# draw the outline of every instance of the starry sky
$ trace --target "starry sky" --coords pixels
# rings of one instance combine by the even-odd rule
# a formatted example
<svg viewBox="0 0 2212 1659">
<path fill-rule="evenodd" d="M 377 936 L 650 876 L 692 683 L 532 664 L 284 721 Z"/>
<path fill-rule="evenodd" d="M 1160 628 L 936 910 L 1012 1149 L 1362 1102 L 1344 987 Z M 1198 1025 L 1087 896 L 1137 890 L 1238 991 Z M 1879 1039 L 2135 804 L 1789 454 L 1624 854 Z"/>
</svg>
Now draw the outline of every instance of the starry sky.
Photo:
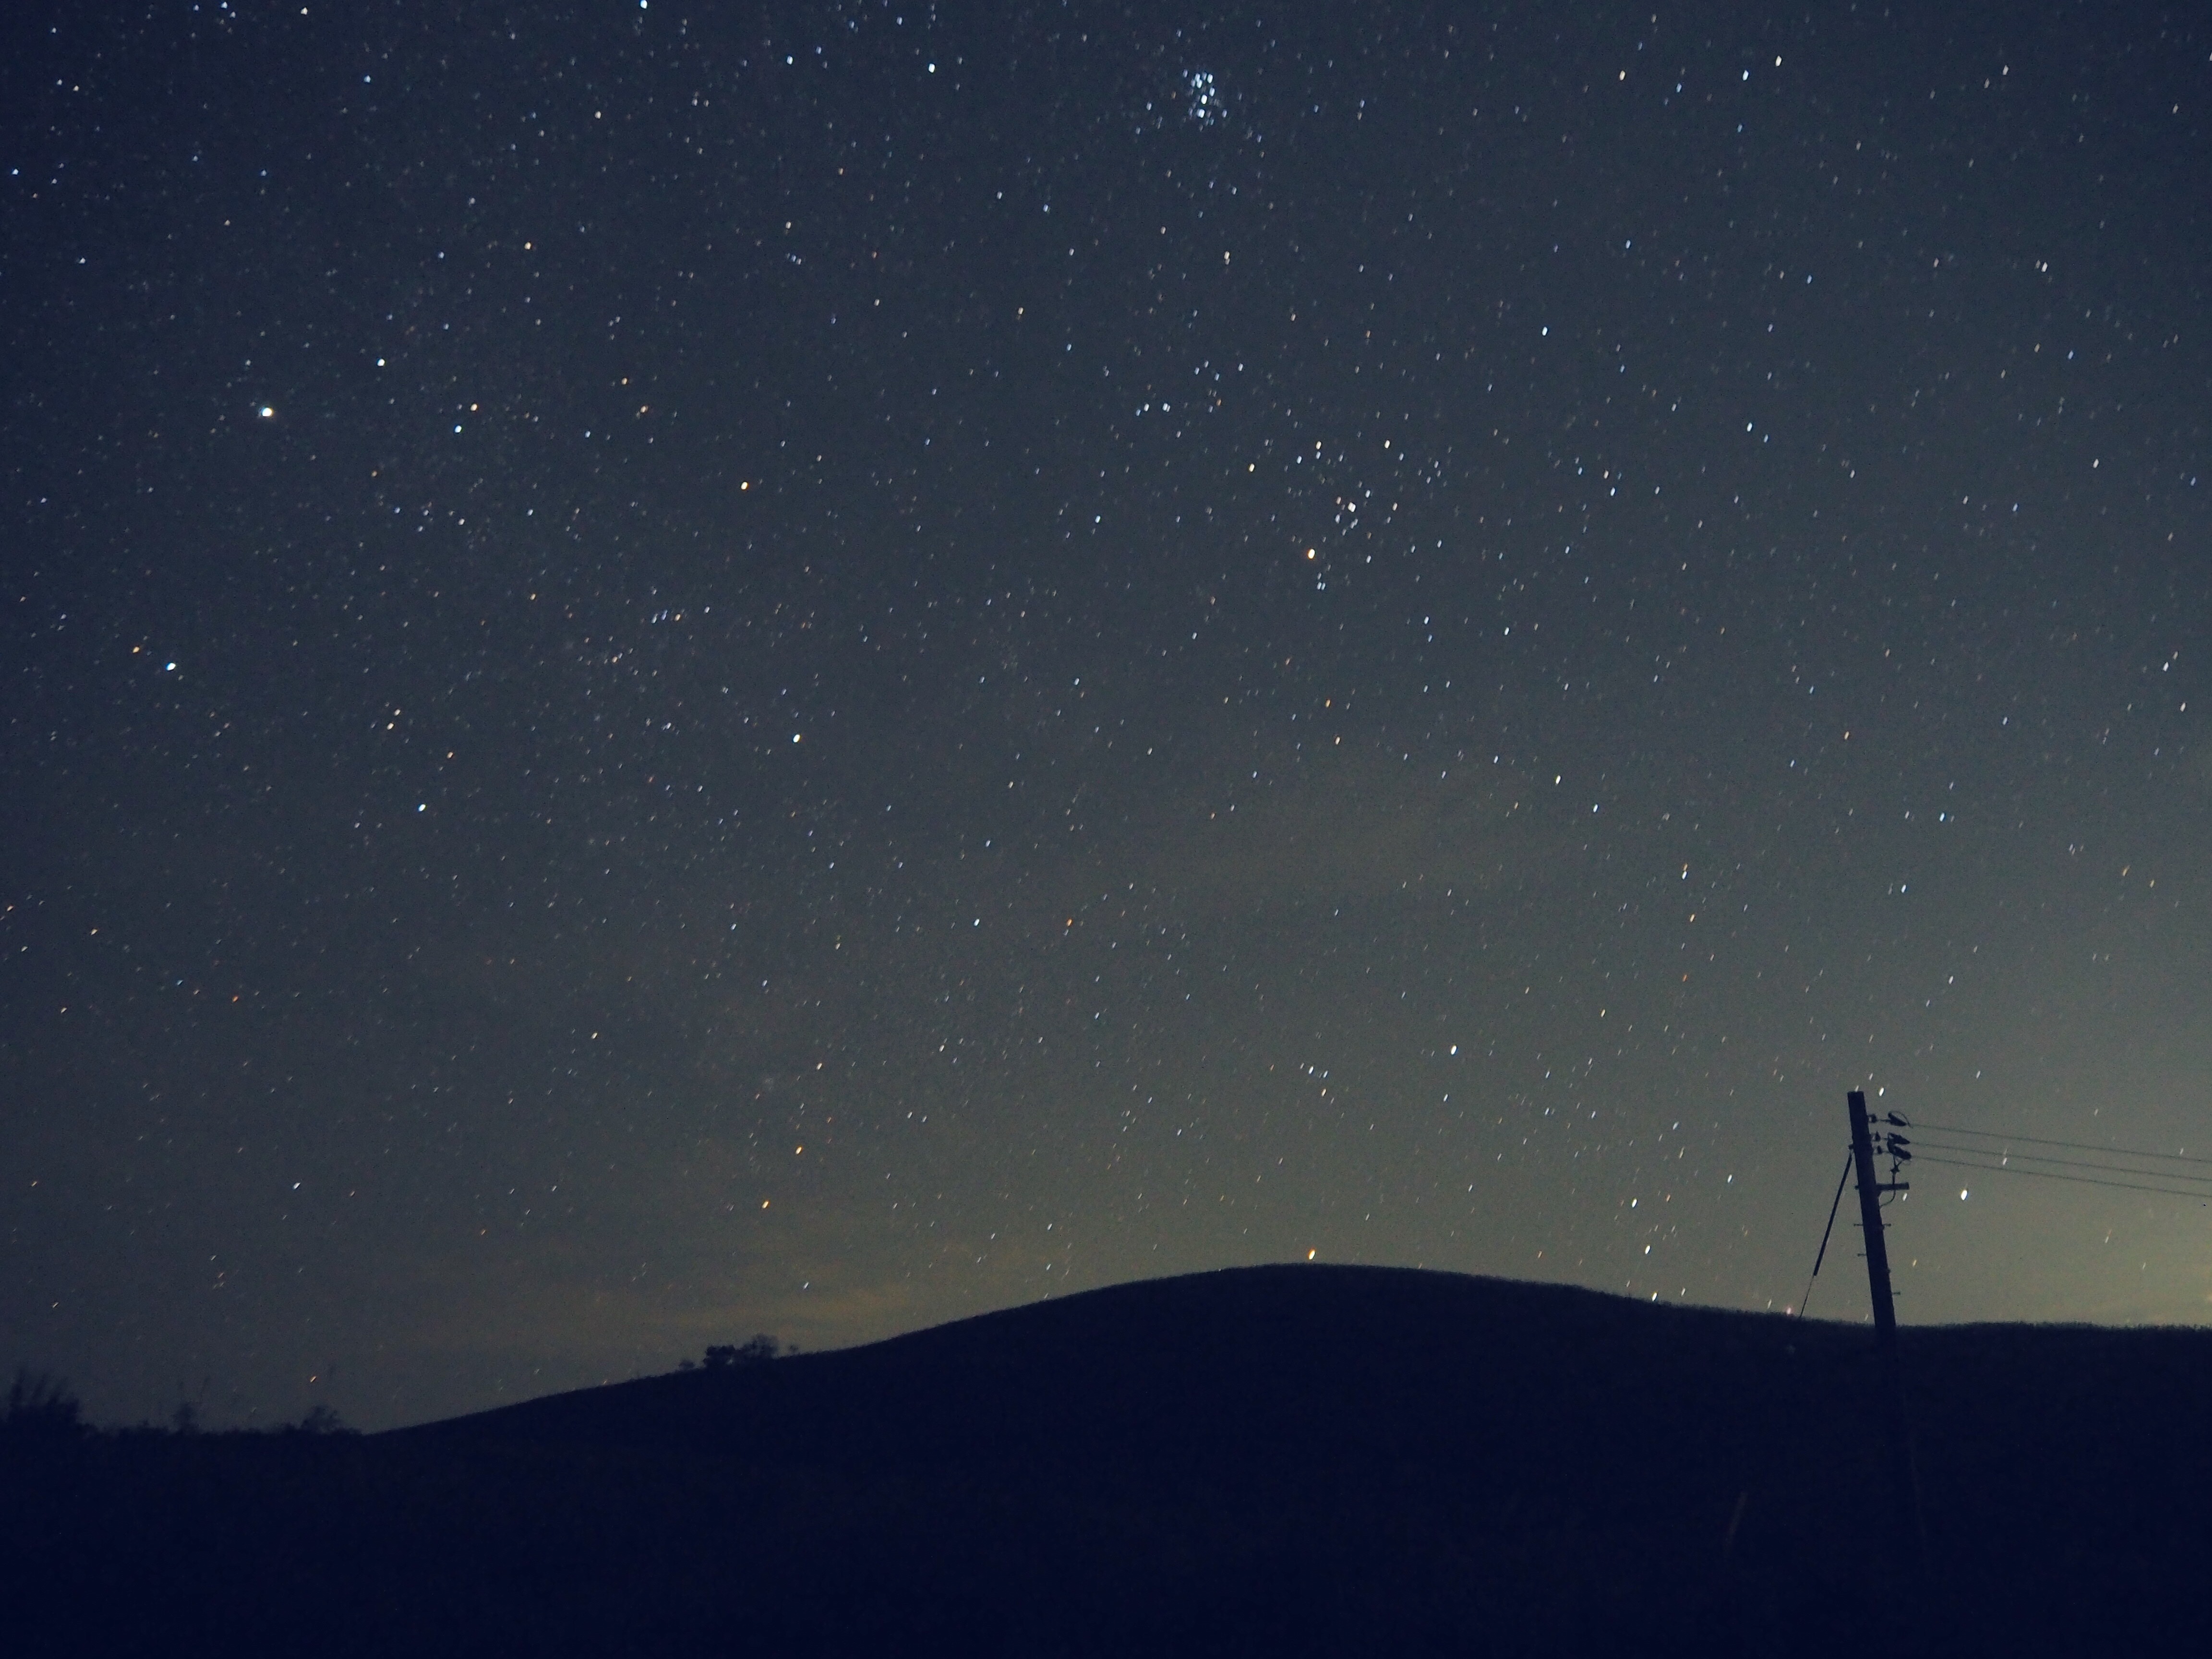
<svg viewBox="0 0 2212 1659">
<path fill-rule="evenodd" d="M 139 3 L 15 21 L 0 109 L 0 1358 L 65 1375 L 96 1416 L 276 1422 L 319 1403 L 376 1427 L 654 1370 L 757 1330 L 824 1348 L 1133 1278 L 1285 1259 L 1425 1265 L 1748 1310 L 1798 1304 L 1841 1164 L 1848 1087 L 1905 1116 L 2090 1143 L 2212 1152 L 2209 462 L 2212 27 L 2196 8 L 1169 4 Z M 1903 1319 L 2212 1319 L 2212 1212 L 2197 1200 L 1922 1169 L 1891 1232 Z M 1866 1316 L 1848 1209 L 1811 1311 Z"/>
</svg>

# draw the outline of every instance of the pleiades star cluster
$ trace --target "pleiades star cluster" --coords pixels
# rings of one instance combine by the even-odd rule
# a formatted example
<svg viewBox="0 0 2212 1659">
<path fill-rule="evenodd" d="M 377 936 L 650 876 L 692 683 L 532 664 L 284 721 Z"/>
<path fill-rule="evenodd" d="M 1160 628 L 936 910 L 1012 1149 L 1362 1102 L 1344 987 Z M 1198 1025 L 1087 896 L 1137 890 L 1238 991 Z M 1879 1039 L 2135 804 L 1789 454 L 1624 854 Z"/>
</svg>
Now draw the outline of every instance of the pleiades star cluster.
<svg viewBox="0 0 2212 1659">
<path fill-rule="evenodd" d="M 0 1358 L 67 1376 L 96 1417 L 272 1424 L 321 1405 L 376 1427 L 654 1370 L 757 1331 L 823 1348 L 1127 1279 L 1273 1260 L 1416 1264 L 1777 1313 L 1800 1307 L 1844 1152 L 1845 1089 L 1914 1122 L 2212 1158 L 2212 750 L 2208 750 L 2212 27 L 2197 8 L 1008 4 L 160 3 L 13 19 L 0 112 Z M 2198 1198 L 1917 1164 L 1889 1215 L 1902 1318 L 2212 1318 L 2212 1212 Z M 1809 1310 L 1866 1316 L 1848 1205 Z"/>
</svg>

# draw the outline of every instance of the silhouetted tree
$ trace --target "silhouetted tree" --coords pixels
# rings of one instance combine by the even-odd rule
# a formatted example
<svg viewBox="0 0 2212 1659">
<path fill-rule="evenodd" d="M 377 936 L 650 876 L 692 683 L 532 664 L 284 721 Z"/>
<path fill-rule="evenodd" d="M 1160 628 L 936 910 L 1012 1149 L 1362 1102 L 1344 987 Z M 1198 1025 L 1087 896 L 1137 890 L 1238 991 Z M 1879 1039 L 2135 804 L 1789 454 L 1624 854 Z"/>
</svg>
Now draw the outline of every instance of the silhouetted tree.
<svg viewBox="0 0 2212 1659">
<path fill-rule="evenodd" d="M 82 1431 L 80 1403 L 60 1378 L 20 1366 L 6 1396 L 5 1413 L 0 1413 L 0 1428 L 14 1435 L 55 1438 L 73 1437 Z"/>
<path fill-rule="evenodd" d="M 767 1334 L 757 1334 L 741 1345 L 712 1345 L 705 1350 L 704 1361 L 707 1370 L 719 1370 L 763 1363 L 775 1359 L 780 1352 L 777 1339 Z"/>
</svg>

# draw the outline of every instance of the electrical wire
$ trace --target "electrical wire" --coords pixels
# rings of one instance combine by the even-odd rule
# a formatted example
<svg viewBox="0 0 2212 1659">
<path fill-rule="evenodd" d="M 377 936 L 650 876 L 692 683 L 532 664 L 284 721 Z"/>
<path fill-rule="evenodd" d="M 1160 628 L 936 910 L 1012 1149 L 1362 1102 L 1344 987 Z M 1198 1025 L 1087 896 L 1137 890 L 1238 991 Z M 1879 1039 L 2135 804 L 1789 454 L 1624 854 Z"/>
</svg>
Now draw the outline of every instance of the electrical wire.
<svg viewBox="0 0 2212 1659">
<path fill-rule="evenodd" d="M 2046 1155 L 2001 1152 L 1996 1149 L 1952 1145 L 1945 1142 L 1914 1142 L 1911 1148 L 1917 1154 L 1924 1149 L 1954 1152 L 1984 1158 L 2007 1157 L 2023 1163 L 2054 1164 L 2064 1169 L 2092 1170 L 2114 1174 L 2150 1176 L 2170 1181 L 2212 1183 L 2212 1174 L 2202 1176 L 2133 1168 L 2129 1165 L 2061 1158 Z"/>
<path fill-rule="evenodd" d="M 2045 1179 L 2196 1199 L 2202 1202 L 2212 1198 L 2212 1194 L 2202 1189 L 2191 1189 L 2108 1180 L 2002 1164 L 1972 1163 L 1959 1159 L 1929 1156 L 1918 1160 L 1935 1164 L 1995 1173 L 2033 1176 Z"/>
<path fill-rule="evenodd" d="M 2109 1155 L 2212 1165 L 2212 1158 L 2193 1157 L 2185 1154 L 2142 1151 L 2109 1146 L 2057 1139 L 1914 1121 L 1910 1126 L 1939 1133 L 1957 1134 L 2014 1143 L 2039 1145 Z"/>
</svg>

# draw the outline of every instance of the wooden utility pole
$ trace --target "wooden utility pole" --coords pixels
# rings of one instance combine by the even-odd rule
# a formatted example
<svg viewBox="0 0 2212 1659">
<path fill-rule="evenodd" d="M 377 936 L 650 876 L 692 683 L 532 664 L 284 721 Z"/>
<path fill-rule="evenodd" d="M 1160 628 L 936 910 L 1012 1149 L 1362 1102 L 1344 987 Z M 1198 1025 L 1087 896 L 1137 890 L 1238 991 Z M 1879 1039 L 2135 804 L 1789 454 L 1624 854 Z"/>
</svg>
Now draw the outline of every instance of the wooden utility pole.
<svg viewBox="0 0 2212 1659">
<path fill-rule="evenodd" d="M 1907 1183 L 1879 1182 L 1875 1164 L 1875 1150 L 1863 1091 L 1854 1090 L 1848 1093 L 1848 1107 L 1877 1346 L 1884 1373 L 1884 1424 L 1891 1467 L 1893 1505 L 1899 1549 L 1917 1572 L 1919 1565 L 1923 1532 L 1917 1478 L 1905 1408 L 1888 1264 L 1880 1200 L 1882 1192 L 1905 1190 Z"/>
<path fill-rule="evenodd" d="M 1880 1205 L 1880 1194 L 1887 1188 L 1878 1182 L 1872 1136 L 1863 1091 L 1853 1090 L 1847 1095 L 1851 1136 L 1877 1344 L 1886 1360 L 1894 1369 L 1896 1335 L 1892 1286 Z"/>
</svg>

